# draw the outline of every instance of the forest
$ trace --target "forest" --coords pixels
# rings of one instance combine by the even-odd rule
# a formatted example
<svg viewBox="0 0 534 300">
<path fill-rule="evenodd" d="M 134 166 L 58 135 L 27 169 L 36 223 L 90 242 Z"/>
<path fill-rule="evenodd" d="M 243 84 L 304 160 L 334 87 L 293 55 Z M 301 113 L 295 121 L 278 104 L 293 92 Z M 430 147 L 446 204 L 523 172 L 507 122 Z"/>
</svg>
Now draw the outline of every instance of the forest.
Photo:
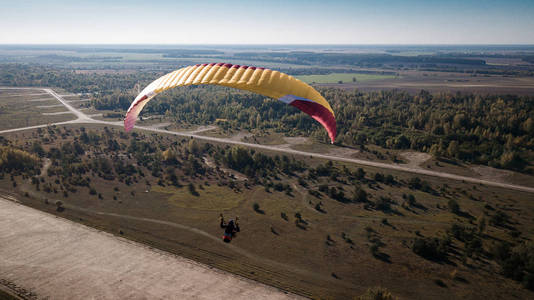
<svg viewBox="0 0 534 300">
<path fill-rule="evenodd" d="M 366 150 L 367 145 L 377 145 L 386 149 L 408 149 L 430 153 L 438 158 L 468 162 L 529 173 L 534 171 L 529 162 L 534 161 L 534 96 L 492 95 L 444 92 L 432 94 L 424 90 L 415 95 L 400 90 L 367 92 L 334 88 L 317 88 L 331 104 L 336 114 L 338 133 L 336 143 L 341 146 L 354 147 Z M 159 96 L 144 109 L 143 115 L 161 115 L 178 124 L 212 124 L 219 120 L 227 120 L 220 126 L 233 129 L 272 131 L 289 135 L 309 136 L 320 142 L 327 142 L 326 132 L 311 118 L 296 109 L 281 102 L 250 93 L 226 88 L 210 86 L 197 86 L 170 90 Z M 25 86 L 57 86 L 72 92 L 92 93 L 92 105 L 98 110 L 113 110 L 123 114 L 137 94 L 135 87 L 145 86 L 152 79 L 165 72 L 161 70 L 145 71 L 131 74 L 82 74 L 42 66 L 11 64 L 0 69 L 0 85 Z"/>
<path fill-rule="evenodd" d="M 368 145 L 377 145 L 386 149 L 408 149 L 430 153 L 436 157 L 468 162 L 524 172 L 533 172 L 528 162 L 534 161 L 534 122 L 533 97 L 508 95 L 498 96 L 451 93 L 430 94 L 424 90 L 414 96 L 401 91 L 363 92 L 329 88 L 324 88 L 319 91 L 328 99 L 336 113 L 338 130 L 337 145 L 364 148 Z M 259 95 L 219 87 L 203 86 L 175 89 L 159 96 L 157 100 L 150 103 L 144 111 L 145 115 L 163 115 L 177 123 L 194 124 L 212 124 L 218 119 L 228 120 L 222 125 L 233 129 L 260 130 L 271 130 L 289 135 L 311 136 L 316 140 L 327 143 L 326 132 L 313 119 L 293 108 L 275 100 L 271 100 Z M 124 110 L 128 108 L 130 99 L 134 96 L 116 92 L 111 94 L 97 96 L 92 103 L 98 109 L 113 109 Z"/>
</svg>

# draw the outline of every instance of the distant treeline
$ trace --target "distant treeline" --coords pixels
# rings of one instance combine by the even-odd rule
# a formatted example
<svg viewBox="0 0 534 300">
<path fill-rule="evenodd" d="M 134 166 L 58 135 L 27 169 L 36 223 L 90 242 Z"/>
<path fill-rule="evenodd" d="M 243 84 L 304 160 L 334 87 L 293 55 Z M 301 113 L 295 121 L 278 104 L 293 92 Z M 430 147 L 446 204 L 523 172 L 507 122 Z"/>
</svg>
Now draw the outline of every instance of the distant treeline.
<svg viewBox="0 0 534 300">
<path fill-rule="evenodd" d="M 385 64 L 447 64 L 476 65 L 481 66 L 485 65 L 485 61 L 481 59 L 457 58 L 458 57 L 450 58 L 446 57 L 421 55 L 417 56 L 398 56 L 386 54 L 359 54 L 337 53 L 296 52 L 244 52 L 233 54 L 237 58 L 251 60 L 298 64 L 307 65 L 336 65 L 359 66 L 381 66 Z"/>
<path fill-rule="evenodd" d="M 56 61 L 69 62 L 92 62 L 99 61 L 108 62 L 119 61 L 123 58 L 120 56 L 95 56 L 85 57 L 69 56 L 53 54 L 49 54 L 45 55 L 41 55 L 36 57 L 37 60 Z"/>
<path fill-rule="evenodd" d="M 105 74 L 78 74 L 71 70 L 52 68 L 46 66 L 30 64 L 2 64 L 0 68 L 0 85 L 7 86 L 32 86 L 57 87 L 65 89 L 71 92 L 78 92 L 103 94 L 110 93 L 114 91 L 126 91 L 132 89 L 137 83 L 146 84 L 158 76 L 164 74 L 164 71 L 160 72 L 153 72 L 145 71 L 132 74 L 121 74 L 117 73 Z"/>
</svg>

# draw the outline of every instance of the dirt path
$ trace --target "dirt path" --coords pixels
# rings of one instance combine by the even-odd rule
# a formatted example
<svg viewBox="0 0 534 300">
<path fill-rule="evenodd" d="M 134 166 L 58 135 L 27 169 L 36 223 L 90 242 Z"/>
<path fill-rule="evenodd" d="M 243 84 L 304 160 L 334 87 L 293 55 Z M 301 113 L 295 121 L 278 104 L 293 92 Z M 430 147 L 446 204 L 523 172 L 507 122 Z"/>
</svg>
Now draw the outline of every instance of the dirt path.
<svg viewBox="0 0 534 300">
<path fill-rule="evenodd" d="M 37 295 L 38 298 L 63 299 L 234 299 L 296 299 L 300 297 L 210 267 L 109 234 L 0 198 L 0 279 L 13 283 Z"/>
</svg>

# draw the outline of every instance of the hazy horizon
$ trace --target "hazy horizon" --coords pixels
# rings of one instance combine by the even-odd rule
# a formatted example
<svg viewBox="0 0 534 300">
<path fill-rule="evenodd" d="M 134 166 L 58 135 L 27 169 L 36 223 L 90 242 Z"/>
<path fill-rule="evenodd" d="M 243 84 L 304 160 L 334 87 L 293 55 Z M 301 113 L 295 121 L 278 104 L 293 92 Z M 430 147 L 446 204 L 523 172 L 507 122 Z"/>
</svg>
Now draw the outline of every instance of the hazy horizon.
<svg viewBox="0 0 534 300">
<path fill-rule="evenodd" d="M 407 1 L 354 1 L 336 0 L 326 3 L 322 1 L 272 1 L 267 4 L 261 1 L 234 1 L 230 4 L 211 0 L 196 3 L 162 0 L 147 3 L 143 1 L 79 1 L 75 3 L 66 0 L 9 2 L 3 1 L 0 13 L 0 26 L 10 29 L 0 33 L 0 44 L 88 44 L 115 45 L 119 44 L 190 45 L 423 45 L 530 45 L 534 43 L 534 2 L 521 0 L 503 1 L 449 1 L 445 2 L 413 0 Z"/>
</svg>

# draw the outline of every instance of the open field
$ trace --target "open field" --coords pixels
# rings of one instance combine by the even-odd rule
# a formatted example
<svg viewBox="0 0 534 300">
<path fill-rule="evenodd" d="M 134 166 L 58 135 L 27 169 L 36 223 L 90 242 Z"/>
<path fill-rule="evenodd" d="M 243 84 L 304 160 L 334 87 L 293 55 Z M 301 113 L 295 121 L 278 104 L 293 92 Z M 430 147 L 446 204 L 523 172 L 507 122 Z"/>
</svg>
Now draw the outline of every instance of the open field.
<svg viewBox="0 0 534 300">
<path fill-rule="evenodd" d="M 45 124 L 54 123 L 76 119 L 72 114 L 61 114 L 66 110 L 63 105 L 47 93 L 38 92 L 35 90 L 4 90 L 0 89 L 0 129 L 8 129 Z"/>
<path fill-rule="evenodd" d="M 344 178 L 311 180 L 306 188 L 297 181 L 303 176 L 284 176 L 272 181 L 290 185 L 293 190 L 289 193 L 267 190 L 261 185 L 244 186 L 243 182 L 235 181 L 237 189 L 221 184 L 221 177 L 208 174 L 190 178 L 179 175 L 183 187 L 173 187 L 164 180 L 164 186 L 156 184 L 159 179 L 146 170 L 143 177 L 134 176 L 137 183 L 129 184 L 116 180 L 105 180 L 95 174 L 87 173 L 101 198 L 91 195 L 87 187 L 78 187 L 64 198 L 55 182 L 56 176 L 44 176 L 42 186 L 50 182 L 60 193 L 37 190 L 31 182 L 16 175 L 17 188 L 13 188 L 11 180 L 6 176 L 0 183 L 3 191 L 14 191 L 21 202 L 32 207 L 205 263 L 211 266 L 309 297 L 351 298 L 364 292 L 368 287 L 383 286 L 402 298 L 501 298 L 513 295 L 519 298 L 530 298 L 532 294 L 514 282 L 499 275 L 499 267 L 484 253 L 469 257 L 463 257 L 464 242 L 452 239 L 453 249 L 445 262 L 433 262 L 417 256 L 411 249 L 414 238 L 444 236 L 453 224 L 475 226 L 481 216 L 492 217 L 496 210 L 505 212 L 510 220 L 509 227 L 488 226 L 482 239 L 485 252 L 501 240 L 513 240 L 510 227 L 520 233 L 519 240 L 530 240 L 534 235 L 534 222 L 532 194 L 420 175 L 436 193 L 409 188 L 406 183 L 415 175 L 365 166 L 365 179 L 354 183 Z M 307 190 L 316 190 L 323 184 L 341 189 L 349 196 L 356 184 L 366 188 L 370 201 L 377 201 L 383 197 L 391 198 L 391 210 L 383 211 L 372 208 L 363 203 L 340 202 L 323 193 L 313 197 Z M 227 218 L 239 215 L 242 230 L 230 245 L 220 242 L 221 231 L 218 227 L 218 215 L 221 211 Z M 164 145 L 184 141 L 171 135 L 142 135 L 142 140 Z M 58 146 L 72 139 L 79 125 L 68 125 L 69 135 L 54 134 L 58 138 L 44 148 Z M 294 155 L 310 168 L 325 164 L 326 160 Z M 377 172 L 393 176 L 397 184 L 386 184 L 372 180 Z M 451 198 L 459 203 L 461 214 L 451 213 L 446 205 Z M 358 165 L 335 162 L 335 169 L 356 171 Z M 406 207 L 403 195 L 413 194 L 417 205 Z M 63 201 L 66 210 L 58 213 L 53 204 L 57 200 Z M 83 125 L 87 130 L 103 133 L 101 125 Z M 193 183 L 200 195 L 195 196 L 187 190 L 187 182 Z M 131 137 L 115 138 L 120 143 L 129 145 Z M 305 223 L 296 223 L 296 213 L 300 213 Z M 31 139 L 39 137 L 35 133 L 27 132 Z M 374 244 L 379 245 L 377 253 L 371 250 Z M 258 150 L 272 156 L 277 152 Z M 446 287 L 435 284 L 439 279 Z M 252 209 L 256 202 L 260 210 Z M 8 139 L 16 134 L 6 134 Z M 232 180 L 226 175 L 224 181 Z"/>
<path fill-rule="evenodd" d="M 353 82 L 351 78 L 347 80 L 343 80 L 342 84 L 333 81 L 329 84 L 316 82 L 321 86 L 332 86 L 350 89 L 356 88 L 363 91 L 371 91 L 390 90 L 394 89 L 407 91 L 411 93 L 417 93 L 423 89 L 433 93 L 436 92 L 457 92 L 488 94 L 507 94 L 530 95 L 534 94 L 534 78 L 528 77 L 482 76 L 484 75 L 473 76 L 469 74 L 446 72 L 425 72 L 407 71 L 405 72 L 399 72 L 400 77 L 383 78 L 380 80 L 365 80 Z"/>
</svg>

